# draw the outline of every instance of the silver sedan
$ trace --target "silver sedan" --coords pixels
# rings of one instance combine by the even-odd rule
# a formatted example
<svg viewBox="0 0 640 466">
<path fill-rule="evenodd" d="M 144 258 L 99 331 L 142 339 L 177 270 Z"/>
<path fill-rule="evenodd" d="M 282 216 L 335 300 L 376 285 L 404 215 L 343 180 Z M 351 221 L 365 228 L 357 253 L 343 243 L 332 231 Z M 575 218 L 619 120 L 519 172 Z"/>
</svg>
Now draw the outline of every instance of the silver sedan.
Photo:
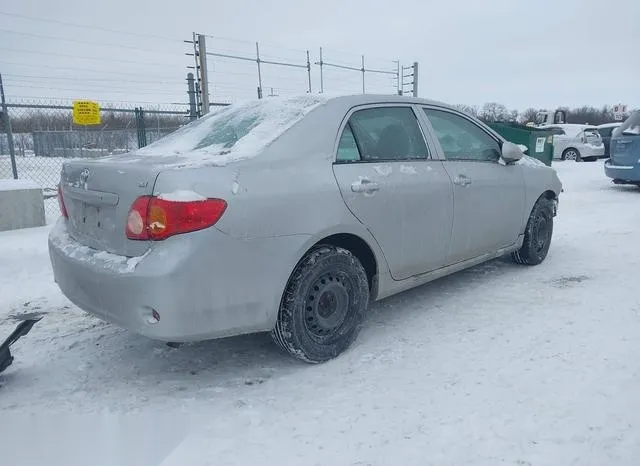
<svg viewBox="0 0 640 466">
<path fill-rule="evenodd" d="M 370 303 L 508 253 L 518 264 L 537 265 L 544 260 L 549 249 L 561 186 L 554 170 L 529 157 L 478 120 L 444 104 L 415 98 L 372 95 L 332 97 L 308 95 L 294 98 L 272 98 L 225 107 L 136 152 L 94 160 L 75 160 L 64 163 L 58 192 L 62 216 L 50 233 L 49 248 L 56 282 L 67 297 L 85 311 L 134 332 L 163 341 L 182 342 L 269 331 L 279 345 L 291 355 L 309 362 L 323 362 L 340 354 L 353 342 Z"/>
</svg>

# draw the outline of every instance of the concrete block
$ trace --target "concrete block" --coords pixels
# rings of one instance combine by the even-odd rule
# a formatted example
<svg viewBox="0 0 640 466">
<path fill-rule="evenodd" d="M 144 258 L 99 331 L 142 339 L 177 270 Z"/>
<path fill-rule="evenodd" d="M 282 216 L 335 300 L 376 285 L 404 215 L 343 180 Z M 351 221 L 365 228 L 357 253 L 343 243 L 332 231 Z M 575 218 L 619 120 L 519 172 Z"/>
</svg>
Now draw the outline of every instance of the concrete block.
<svg viewBox="0 0 640 466">
<path fill-rule="evenodd" d="M 24 228 L 28 228 L 42 226 L 46 223 L 45 217 L 43 193 L 41 188 L 34 182 L 26 180 L 0 179 L 0 231 L 4 231 Z"/>
</svg>

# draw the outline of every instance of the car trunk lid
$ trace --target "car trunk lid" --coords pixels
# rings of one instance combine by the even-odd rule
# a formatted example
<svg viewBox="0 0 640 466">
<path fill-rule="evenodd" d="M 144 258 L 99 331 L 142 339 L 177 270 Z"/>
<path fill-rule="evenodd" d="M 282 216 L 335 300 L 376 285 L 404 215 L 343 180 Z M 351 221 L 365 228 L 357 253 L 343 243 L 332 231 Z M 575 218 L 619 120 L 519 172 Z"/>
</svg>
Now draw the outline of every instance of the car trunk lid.
<svg viewBox="0 0 640 466">
<path fill-rule="evenodd" d="M 125 231 L 128 213 L 131 206 L 137 197 L 152 194 L 155 181 L 160 171 L 156 165 L 137 163 L 124 157 L 117 161 L 99 161 L 77 160 L 65 163 L 61 175 L 61 192 L 68 215 L 67 228 L 71 237 L 82 244 L 95 249 L 115 254 L 133 257 L 143 255 L 150 246 L 149 241 L 135 241 L 127 239 Z"/>
</svg>

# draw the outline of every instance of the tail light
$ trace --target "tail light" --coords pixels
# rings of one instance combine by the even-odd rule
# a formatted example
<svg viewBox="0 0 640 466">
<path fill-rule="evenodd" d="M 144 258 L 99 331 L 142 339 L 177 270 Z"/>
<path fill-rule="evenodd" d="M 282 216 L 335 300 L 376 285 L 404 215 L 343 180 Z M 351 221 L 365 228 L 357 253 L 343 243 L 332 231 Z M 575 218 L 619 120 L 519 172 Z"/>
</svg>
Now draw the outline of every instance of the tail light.
<svg viewBox="0 0 640 466">
<path fill-rule="evenodd" d="M 58 184 L 57 195 L 57 197 L 61 214 L 63 217 L 68 219 L 68 214 L 64 201 L 62 194 L 62 189 L 60 184 Z"/>
<path fill-rule="evenodd" d="M 226 210 L 227 202 L 221 199 L 209 199 L 185 202 L 164 200 L 153 196 L 143 196 L 136 199 L 132 205 L 127 218 L 126 234 L 129 239 L 138 240 L 163 240 L 171 236 L 206 229 L 216 224 Z"/>
</svg>

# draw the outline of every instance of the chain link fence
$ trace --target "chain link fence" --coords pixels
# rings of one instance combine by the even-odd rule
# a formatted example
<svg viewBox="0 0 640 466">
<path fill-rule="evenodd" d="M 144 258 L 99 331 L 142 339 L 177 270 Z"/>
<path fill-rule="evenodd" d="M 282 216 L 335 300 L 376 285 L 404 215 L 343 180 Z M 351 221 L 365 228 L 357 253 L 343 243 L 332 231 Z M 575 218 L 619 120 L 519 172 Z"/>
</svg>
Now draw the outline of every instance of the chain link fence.
<svg viewBox="0 0 640 466">
<path fill-rule="evenodd" d="M 189 122 L 187 106 L 177 105 L 156 106 L 143 108 L 128 104 L 116 105 L 101 108 L 101 124 L 92 126 L 78 126 L 73 123 L 71 104 L 67 103 L 10 101 L 7 105 L 7 112 L 0 127 L 0 179 L 14 178 L 10 153 L 10 136 L 13 141 L 15 160 L 15 169 L 19 178 L 34 181 L 43 189 L 47 219 L 52 220 L 59 215 L 56 193 L 63 161 L 73 159 L 87 159 L 128 152 L 149 144 Z M 7 130 L 6 118 L 11 120 L 11 134 Z"/>
</svg>

